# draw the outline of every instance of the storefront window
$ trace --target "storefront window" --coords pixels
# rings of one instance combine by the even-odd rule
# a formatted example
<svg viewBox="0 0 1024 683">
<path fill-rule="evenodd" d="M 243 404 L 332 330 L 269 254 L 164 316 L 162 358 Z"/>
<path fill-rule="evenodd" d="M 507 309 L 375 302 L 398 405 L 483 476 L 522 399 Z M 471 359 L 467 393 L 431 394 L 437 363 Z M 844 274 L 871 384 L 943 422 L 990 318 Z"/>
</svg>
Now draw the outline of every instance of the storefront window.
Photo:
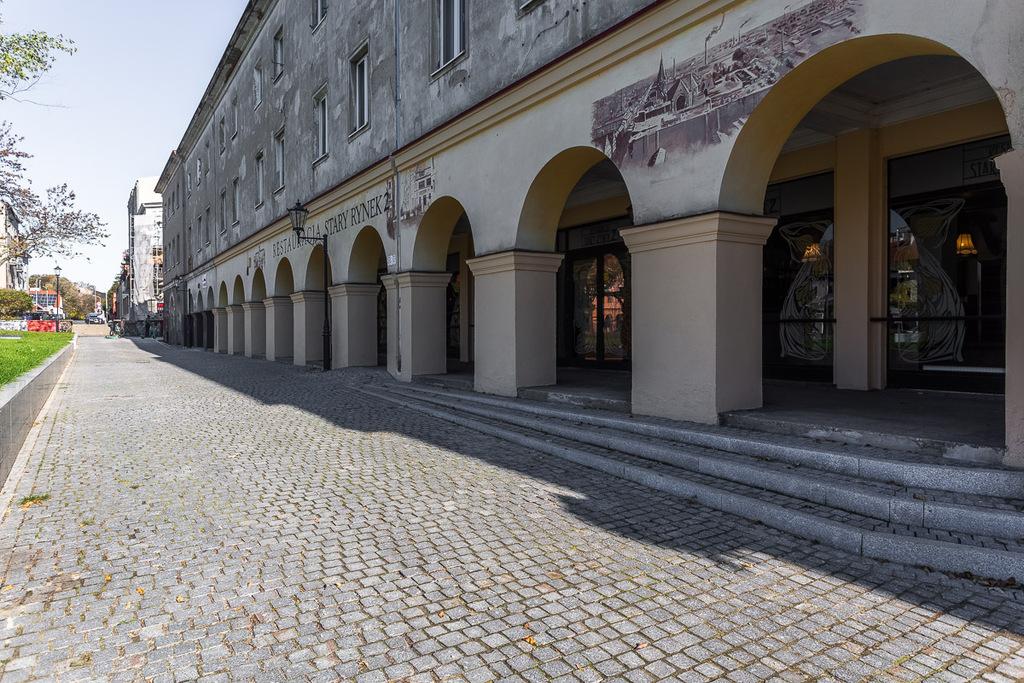
<svg viewBox="0 0 1024 683">
<path fill-rule="evenodd" d="M 829 173 L 769 186 L 766 194 L 765 215 L 778 217 L 778 222 L 765 246 L 763 292 L 763 352 L 764 376 L 772 378 L 831 381 L 834 342 L 834 266 L 833 175 Z"/>
<path fill-rule="evenodd" d="M 1003 137 L 892 160 L 889 166 L 888 368 L 890 385 L 926 388 L 1001 392 L 1003 385 L 1005 345 L 1006 237 L 1006 198 L 992 158 L 1009 148 L 1009 139 Z"/>
</svg>

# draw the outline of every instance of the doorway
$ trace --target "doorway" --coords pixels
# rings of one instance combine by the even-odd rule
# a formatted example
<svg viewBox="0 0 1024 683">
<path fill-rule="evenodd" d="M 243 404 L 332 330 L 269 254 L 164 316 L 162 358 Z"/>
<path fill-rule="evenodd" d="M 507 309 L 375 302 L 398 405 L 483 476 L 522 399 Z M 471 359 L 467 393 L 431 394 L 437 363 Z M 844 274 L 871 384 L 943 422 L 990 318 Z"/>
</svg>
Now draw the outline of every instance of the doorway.
<svg viewBox="0 0 1024 683">
<path fill-rule="evenodd" d="M 565 302 L 567 341 L 567 364 L 577 366 L 628 369 L 630 358 L 630 336 L 629 255 L 624 246 L 620 243 L 567 252 L 565 271 L 566 275 Z"/>
</svg>

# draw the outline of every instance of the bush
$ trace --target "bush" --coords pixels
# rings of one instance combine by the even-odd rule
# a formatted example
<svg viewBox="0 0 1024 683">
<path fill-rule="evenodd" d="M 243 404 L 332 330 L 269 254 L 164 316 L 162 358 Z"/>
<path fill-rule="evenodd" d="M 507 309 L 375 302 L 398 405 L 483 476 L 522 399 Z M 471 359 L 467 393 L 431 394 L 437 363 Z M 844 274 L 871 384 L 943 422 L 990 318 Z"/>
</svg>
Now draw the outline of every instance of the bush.
<svg viewBox="0 0 1024 683">
<path fill-rule="evenodd" d="M 7 318 L 20 318 L 26 313 L 31 312 L 33 304 L 31 296 L 28 293 L 16 290 L 4 289 L 0 289 L 0 319 Z"/>
</svg>

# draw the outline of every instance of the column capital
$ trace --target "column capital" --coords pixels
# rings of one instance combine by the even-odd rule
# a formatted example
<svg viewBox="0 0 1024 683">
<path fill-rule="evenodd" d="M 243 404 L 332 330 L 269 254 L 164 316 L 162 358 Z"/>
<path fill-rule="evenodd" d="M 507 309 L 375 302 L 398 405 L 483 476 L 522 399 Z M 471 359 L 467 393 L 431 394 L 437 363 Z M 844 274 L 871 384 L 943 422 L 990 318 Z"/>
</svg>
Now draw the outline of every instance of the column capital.
<svg viewBox="0 0 1024 683">
<path fill-rule="evenodd" d="M 407 271 L 399 273 L 385 275 L 381 278 L 385 287 L 390 290 L 396 287 L 402 288 L 413 287 L 446 287 L 450 280 L 453 274 L 445 272 L 432 272 Z"/>
<path fill-rule="evenodd" d="M 1024 184 L 1024 148 L 1020 149 L 1012 149 L 994 158 L 994 161 L 1003 179 L 1003 184 L 1009 189 L 1009 185 L 1020 185 Z"/>
<path fill-rule="evenodd" d="M 260 310 L 264 309 L 265 305 L 263 301 L 248 301 L 242 303 L 241 306 L 245 311 Z"/>
<path fill-rule="evenodd" d="M 226 307 L 226 309 L 229 313 L 232 312 L 237 312 L 243 310 L 243 304 L 233 304 Z"/>
<path fill-rule="evenodd" d="M 730 242 L 763 246 L 777 222 L 776 218 L 719 212 L 704 214 L 620 230 L 621 235 L 631 253 L 677 246 L 711 242 Z"/>
<path fill-rule="evenodd" d="M 327 299 L 323 291 L 308 290 L 292 293 L 289 297 L 292 303 L 316 303 L 323 302 Z"/>
<path fill-rule="evenodd" d="M 367 296 L 376 295 L 379 293 L 381 285 L 377 283 L 370 284 L 366 283 L 342 283 L 332 286 L 328 290 L 332 299 L 348 296 Z"/>
<path fill-rule="evenodd" d="M 215 307 L 211 309 L 213 314 L 215 317 L 222 316 L 226 315 L 227 311 L 227 307 Z"/>
<path fill-rule="evenodd" d="M 467 260 L 467 264 L 475 276 L 487 275 L 510 271 L 557 272 L 565 256 L 560 253 L 513 250 L 495 253 Z"/>
<path fill-rule="evenodd" d="M 274 296 L 263 300 L 264 307 L 271 308 L 276 305 L 291 304 L 292 300 L 288 295 L 284 295 L 282 296 Z"/>
</svg>

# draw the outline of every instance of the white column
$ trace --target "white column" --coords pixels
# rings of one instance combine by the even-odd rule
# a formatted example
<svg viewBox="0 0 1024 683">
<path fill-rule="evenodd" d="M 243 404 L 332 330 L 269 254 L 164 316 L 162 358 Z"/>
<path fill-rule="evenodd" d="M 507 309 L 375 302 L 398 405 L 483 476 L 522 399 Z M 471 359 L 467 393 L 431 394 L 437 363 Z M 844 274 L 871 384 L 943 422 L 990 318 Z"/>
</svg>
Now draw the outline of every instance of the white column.
<svg viewBox="0 0 1024 683">
<path fill-rule="evenodd" d="M 1014 150 L 995 158 L 1008 199 L 1006 265 L 1006 304 L 1005 370 L 1005 432 L 1007 453 L 1004 463 L 1017 468 L 1024 468 L 1024 306 L 1021 302 L 1024 298 L 1024 150 Z"/>
<path fill-rule="evenodd" d="M 227 352 L 231 355 L 242 355 L 244 352 L 244 313 L 242 305 L 232 305 L 227 307 Z"/>
<path fill-rule="evenodd" d="M 323 361 L 323 335 L 324 309 L 326 298 L 323 292 L 313 291 L 302 291 L 290 295 L 293 307 L 294 324 L 293 328 L 294 332 L 293 345 L 294 352 L 293 361 L 295 365 L 304 365 Z"/>
<path fill-rule="evenodd" d="M 381 284 L 344 283 L 330 288 L 332 311 L 332 364 L 333 368 L 356 367 L 374 367 L 378 364 L 377 333 L 377 305 Z"/>
<path fill-rule="evenodd" d="M 287 296 L 276 296 L 264 300 L 266 324 L 266 359 L 272 361 L 290 361 L 293 356 L 293 313 L 291 299 Z"/>
<path fill-rule="evenodd" d="M 406 272 L 382 277 L 388 293 L 388 369 L 392 375 L 402 381 L 410 381 L 416 375 L 442 374 L 446 372 L 446 288 L 451 276 L 449 273 Z"/>
<path fill-rule="evenodd" d="M 266 334 L 267 328 L 265 307 L 263 302 L 246 302 L 242 304 L 244 315 L 244 353 L 247 358 L 263 358 L 266 352 Z"/>
<path fill-rule="evenodd" d="M 228 341 L 227 337 L 228 329 L 226 308 L 221 307 L 212 309 L 214 317 L 214 351 L 217 353 L 228 353 Z"/>
<path fill-rule="evenodd" d="M 776 220 L 717 212 L 620 231 L 631 254 L 632 294 L 632 407 L 633 413 L 715 424 L 721 412 L 762 406 L 762 357 L 761 334 L 763 247 Z"/>
<path fill-rule="evenodd" d="M 467 261 L 474 275 L 475 319 L 475 340 L 474 351 L 475 373 L 474 384 L 477 391 L 514 397 L 522 387 L 556 384 L 556 274 L 563 259 L 563 254 L 516 251 L 508 251 L 484 256 Z"/>
</svg>

